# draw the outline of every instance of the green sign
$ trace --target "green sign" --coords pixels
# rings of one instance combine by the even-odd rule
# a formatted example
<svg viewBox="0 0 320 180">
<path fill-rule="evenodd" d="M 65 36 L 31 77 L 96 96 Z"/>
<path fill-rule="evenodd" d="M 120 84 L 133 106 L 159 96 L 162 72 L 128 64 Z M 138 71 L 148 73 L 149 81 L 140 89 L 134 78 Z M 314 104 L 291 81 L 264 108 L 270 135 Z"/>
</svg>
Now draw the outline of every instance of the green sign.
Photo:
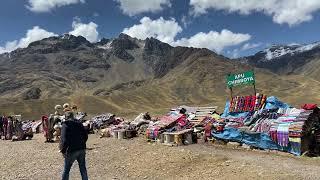
<svg viewBox="0 0 320 180">
<path fill-rule="evenodd" d="M 236 74 L 231 74 L 227 76 L 227 86 L 230 88 L 237 86 L 244 85 L 250 85 L 255 84 L 255 80 L 254 73 L 253 71 L 247 71 L 242 73 Z"/>
</svg>

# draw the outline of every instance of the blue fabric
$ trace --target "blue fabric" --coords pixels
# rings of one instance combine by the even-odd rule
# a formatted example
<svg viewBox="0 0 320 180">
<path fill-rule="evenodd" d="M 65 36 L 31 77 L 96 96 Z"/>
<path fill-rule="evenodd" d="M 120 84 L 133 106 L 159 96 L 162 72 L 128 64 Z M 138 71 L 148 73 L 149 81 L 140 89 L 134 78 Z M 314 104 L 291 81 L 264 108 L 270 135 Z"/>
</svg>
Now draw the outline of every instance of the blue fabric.
<svg viewBox="0 0 320 180">
<path fill-rule="evenodd" d="M 265 109 L 275 109 L 284 108 L 288 108 L 292 107 L 292 106 L 282 102 L 276 97 L 274 96 L 270 96 L 272 97 L 268 97 L 266 101 L 266 104 Z"/>
<path fill-rule="evenodd" d="M 251 133 L 245 132 L 235 128 L 225 127 L 224 131 L 220 133 L 215 133 L 217 132 L 212 131 L 212 136 L 218 139 L 226 140 L 231 141 L 242 143 L 258 148 L 264 149 L 277 150 L 289 152 L 295 155 L 301 155 L 301 149 L 299 148 L 292 148 L 290 143 L 288 147 L 284 147 L 280 146 L 275 142 L 274 142 L 268 134 L 262 133 Z"/>
<path fill-rule="evenodd" d="M 229 112 L 230 105 L 230 101 L 226 101 L 226 103 L 223 114 L 220 116 L 223 118 L 227 116 L 228 116 Z"/>
<path fill-rule="evenodd" d="M 78 150 L 80 151 L 71 152 L 73 153 L 68 153 L 65 157 L 64 165 L 64 169 L 62 177 L 62 180 L 68 180 L 69 178 L 69 173 L 72 166 L 75 160 L 77 160 L 79 165 L 80 172 L 81 174 L 82 180 L 88 180 L 87 172 L 86 168 L 85 155 L 86 154 L 85 150 Z"/>
</svg>

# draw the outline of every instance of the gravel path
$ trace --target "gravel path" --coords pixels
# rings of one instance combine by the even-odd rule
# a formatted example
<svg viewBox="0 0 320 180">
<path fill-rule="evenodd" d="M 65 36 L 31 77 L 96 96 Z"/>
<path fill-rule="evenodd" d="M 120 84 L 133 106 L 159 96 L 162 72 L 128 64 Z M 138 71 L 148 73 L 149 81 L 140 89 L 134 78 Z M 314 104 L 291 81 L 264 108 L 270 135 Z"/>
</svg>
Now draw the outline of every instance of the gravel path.
<svg viewBox="0 0 320 180">
<path fill-rule="evenodd" d="M 90 135 L 88 143 L 87 160 L 87 164 L 89 176 L 91 180 L 122 179 L 319 179 L 320 175 L 320 158 L 309 158 L 295 157 L 285 153 L 247 150 L 228 146 L 211 145 L 202 143 L 193 145 L 176 147 L 170 147 L 152 143 L 147 143 L 143 137 L 137 138 L 130 140 L 118 140 L 111 138 L 100 139 L 95 135 Z M 58 144 L 44 144 L 42 135 L 36 135 L 33 140 L 20 142 L 0 141 L 0 147 L 1 151 L 0 156 L 0 179 L 44 179 L 59 179 L 63 166 L 63 159 L 58 150 Z M 71 171 L 71 175 L 70 179 L 80 179 L 80 174 L 76 162 Z"/>
</svg>

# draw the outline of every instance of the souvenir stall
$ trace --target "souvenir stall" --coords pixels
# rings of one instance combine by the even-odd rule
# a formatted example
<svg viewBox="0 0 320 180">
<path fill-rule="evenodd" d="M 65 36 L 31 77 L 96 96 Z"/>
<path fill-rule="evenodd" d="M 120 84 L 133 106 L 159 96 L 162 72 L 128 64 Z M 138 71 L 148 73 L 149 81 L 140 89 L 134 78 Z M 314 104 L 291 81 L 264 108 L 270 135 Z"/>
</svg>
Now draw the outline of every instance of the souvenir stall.
<svg viewBox="0 0 320 180">
<path fill-rule="evenodd" d="M 169 113 L 159 118 L 159 120 L 155 122 L 151 122 L 148 127 L 146 132 L 146 136 L 149 141 L 156 141 L 163 144 L 168 145 L 185 145 L 195 143 L 197 142 L 197 133 L 203 131 L 206 123 L 205 121 L 208 117 L 212 117 L 215 112 L 216 106 L 210 107 L 197 107 L 181 106 L 176 108 L 171 109 Z"/>
<path fill-rule="evenodd" d="M 277 150 L 289 152 L 296 155 L 300 155 L 306 152 L 317 153 L 317 140 L 319 129 L 319 110 L 316 105 L 308 105 L 304 106 L 300 109 L 296 109 L 289 105 L 280 101 L 275 97 L 268 97 L 265 101 L 261 100 L 261 104 L 252 111 L 251 107 L 247 108 L 246 102 L 240 107 L 236 107 L 243 110 L 235 112 L 230 110 L 236 109 L 228 102 L 226 104 L 225 111 L 221 118 L 224 123 L 223 128 L 218 131 L 213 130 L 212 135 L 214 138 L 226 141 L 231 141 L 249 145 L 256 148 Z M 259 95 L 257 94 L 256 98 L 259 99 Z"/>
</svg>

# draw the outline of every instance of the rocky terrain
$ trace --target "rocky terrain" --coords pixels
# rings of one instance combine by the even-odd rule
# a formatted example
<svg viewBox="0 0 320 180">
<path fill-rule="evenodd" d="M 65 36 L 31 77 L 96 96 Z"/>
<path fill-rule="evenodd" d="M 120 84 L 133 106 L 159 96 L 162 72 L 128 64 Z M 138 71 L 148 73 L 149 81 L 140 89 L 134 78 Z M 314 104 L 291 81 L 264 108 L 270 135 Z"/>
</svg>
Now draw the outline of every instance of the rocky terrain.
<svg viewBox="0 0 320 180">
<path fill-rule="evenodd" d="M 48 38 L 31 43 L 28 47 L 0 55 L 0 113 L 13 114 L 23 114 L 24 118 L 37 119 L 42 114 L 51 113 L 55 104 L 61 104 L 68 102 L 77 104 L 82 110 L 92 114 L 107 112 L 111 112 L 126 116 L 134 116 L 141 111 L 150 111 L 156 114 L 166 112 L 169 107 L 183 104 L 188 105 L 219 105 L 222 111 L 225 102 L 229 95 L 229 91 L 226 87 L 225 82 L 226 74 L 254 69 L 256 74 L 258 92 L 278 96 L 283 100 L 297 106 L 303 103 L 316 103 L 320 100 L 320 96 L 317 92 L 320 88 L 318 78 L 318 46 L 308 47 L 286 47 L 288 52 L 284 53 L 275 47 L 269 51 L 260 52 L 253 56 L 238 60 L 231 60 L 206 49 L 179 47 L 174 47 L 153 38 L 141 40 L 122 34 L 113 39 L 104 39 L 96 43 L 91 43 L 82 37 L 65 34 L 61 36 Z M 253 93 L 252 87 L 234 89 L 235 94 L 245 95 Z M 274 52 L 272 56 L 267 56 L 270 51 Z"/>
<path fill-rule="evenodd" d="M 237 147 L 205 144 L 198 144 L 186 146 L 172 147 L 147 143 L 143 137 L 137 138 L 130 140 L 117 140 L 112 138 L 100 139 L 94 135 L 89 136 L 87 155 L 87 165 L 89 178 L 94 180 L 117 179 L 223 179 L 298 179 L 319 179 L 320 173 L 319 158 L 312 158 L 298 157 L 285 153 L 241 149 Z M 60 178 L 63 166 L 63 159 L 61 155 L 58 151 L 58 144 L 51 144 L 43 143 L 43 135 L 37 135 L 33 140 L 16 142 L 6 141 L 0 141 L 1 150 L 0 157 L 0 176 L 2 180 L 23 179 L 32 179 L 51 180 Z M 71 170 L 70 179 L 80 179 L 80 173 L 76 162 Z"/>
</svg>

